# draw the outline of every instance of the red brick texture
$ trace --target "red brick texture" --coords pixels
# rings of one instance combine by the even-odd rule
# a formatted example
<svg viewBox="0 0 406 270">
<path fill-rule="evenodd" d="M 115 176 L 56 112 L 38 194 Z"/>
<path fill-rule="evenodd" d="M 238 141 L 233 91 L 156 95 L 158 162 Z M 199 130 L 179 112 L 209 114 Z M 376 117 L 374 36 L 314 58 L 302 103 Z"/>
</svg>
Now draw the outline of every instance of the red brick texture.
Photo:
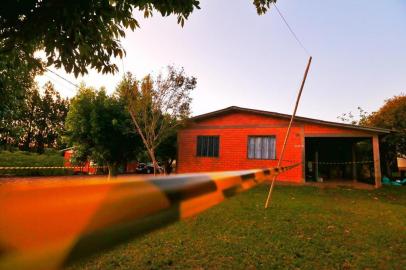
<svg viewBox="0 0 406 270">
<path fill-rule="evenodd" d="M 236 112 L 222 115 L 192 123 L 178 133 L 178 150 L 177 173 L 222 171 L 252 169 L 276 166 L 281 153 L 283 143 L 289 121 L 286 119 L 245 112 Z M 304 162 L 304 143 L 306 134 L 313 136 L 320 134 L 341 134 L 346 136 L 357 135 L 362 135 L 371 136 L 354 130 L 312 124 L 301 122 L 296 122 L 292 127 L 282 165 L 292 164 L 298 162 Z M 248 135 L 271 135 L 276 137 L 276 160 L 258 160 L 248 159 L 247 153 L 248 145 Z M 219 157 L 196 157 L 197 139 L 197 135 L 215 135 L 220 137 Z M 280 175 L 277 180 L 295 182 L 304 182 L 303 166 L 302 165 Z"/>
</svg>

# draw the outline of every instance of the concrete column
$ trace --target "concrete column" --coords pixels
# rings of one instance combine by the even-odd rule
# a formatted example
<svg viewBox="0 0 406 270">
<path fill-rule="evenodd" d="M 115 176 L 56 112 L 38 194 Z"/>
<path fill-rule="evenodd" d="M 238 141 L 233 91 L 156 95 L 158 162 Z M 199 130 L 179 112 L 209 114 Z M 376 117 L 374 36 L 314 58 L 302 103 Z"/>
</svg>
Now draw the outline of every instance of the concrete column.
<svg viewBox="0 0 406 270">
<path fill-rule="evenodd" d="M 379 144 L 379 140 L 378 135 L 374 135 L 372 139 L 373 152 L 374 164 L 375 183 L 375 187 L 377 188 L 381 187 L 381 172 L 380 161 Z"/>
</svg>

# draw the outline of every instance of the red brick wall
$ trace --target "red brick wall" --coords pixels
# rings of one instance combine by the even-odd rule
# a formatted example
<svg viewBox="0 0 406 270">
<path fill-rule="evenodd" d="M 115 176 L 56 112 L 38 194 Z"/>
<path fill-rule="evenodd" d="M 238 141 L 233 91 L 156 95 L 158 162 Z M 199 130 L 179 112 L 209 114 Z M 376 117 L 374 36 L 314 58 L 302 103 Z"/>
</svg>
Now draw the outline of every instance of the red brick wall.
<svg viewBox="0 0 406 270">
<path fill-rule="evenodd" d="M 338 128 L 327 126 L 312 124 L 307 123 L 304 125 L 304 129 L 305 135 L 314 135 L 312 136 L 323 135 L 332 134 L 348 136 L 366 136 L 368 137 L 372 135 L 370 134 L 355 130 L 348 129 L 342 128 Z"/>
<path fill-rule="evenodd" d="M 277 160 L 253 160 L 247 158 L 247 150 L 248 136 L 253 135 L 272 135 L 276 137 L 276 158 L 279 159 L 285 135 L 289 121 L 285 119 L 276 118 L 248 113 L 231 113 L 226 115 L 214 117 L 197 123 L 192 124 L 178 133 L 178 147 L 177 173 L 239 170 L 272 167 L 277 165 Z M 289 160 L 292 162 L 284 161 L 281 165 L 287 165 L 296 162 L 303 162 L 304 134 L 307 133 L 311 134 L 324 133 L 352 134 L 352 130 L 333 128 L 303 123 L 296 123 L 292 128 L 283 160 Z M 196 151 L 197 135 L 220 135 L 220 142 L 219 157 L 196 157 Z M 299 166 L 291 170 L 280 175 L 277 180 L 297 182 L 303 182 L 303 167 Z"/>
<path fill-rule="evenodd" d="M 287 125 L 289 122 L 288 120 L 279 118 L 266 117 L 262 115 L 258 115 L 250 113 L 244 113 L 232 113 L 208 119 L 197 123 L 197 125 L 202 126 L 221 125 L 225 125 L 229 126 L 242 124 L 247 125 L 255 125 L 261 124 L 261 125 L 265 124 L 274 125 L 283 124 Z"/>
</svg>

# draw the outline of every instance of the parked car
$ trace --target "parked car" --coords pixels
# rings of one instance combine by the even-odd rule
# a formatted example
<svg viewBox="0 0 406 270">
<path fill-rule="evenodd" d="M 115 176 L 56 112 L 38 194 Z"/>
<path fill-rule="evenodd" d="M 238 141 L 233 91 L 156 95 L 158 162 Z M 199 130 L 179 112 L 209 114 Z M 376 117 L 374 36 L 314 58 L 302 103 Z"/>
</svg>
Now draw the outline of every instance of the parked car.
<svg viewBox="0 0 406 270">
<path fill-rule="evenodd" d="M 143 174 L 153 174 L 154 172 L 154 168 L 152 163 L 146 163 L 148 164 L 143 163 L 139 163 L 136 169 L 136 173 Z M 158 165 L 157 172 L 155 173 L 161 173 L 163 172 L 163 168 L 162 167 Z"/>
</svg>

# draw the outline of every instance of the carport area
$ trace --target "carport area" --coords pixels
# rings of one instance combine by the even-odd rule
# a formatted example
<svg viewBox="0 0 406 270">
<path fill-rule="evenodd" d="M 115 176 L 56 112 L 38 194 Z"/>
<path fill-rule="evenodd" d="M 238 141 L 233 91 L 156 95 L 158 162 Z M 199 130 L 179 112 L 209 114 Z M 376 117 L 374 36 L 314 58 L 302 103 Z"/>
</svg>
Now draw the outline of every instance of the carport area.
<svg viewBox="0 0 406 270">
<path fill-rule="evenodd" d="M 378 136 L 362 137 L 348 137 L 324 136 L 322 137 L 305 137 L 305 169 L 304 167 L 305 178 L 307 182 L 351 182 L 360 182 L 372 184 L 378 187 L 381 185 L 381 176 L 379 154 L 379 145 Z"/>
</svg>

